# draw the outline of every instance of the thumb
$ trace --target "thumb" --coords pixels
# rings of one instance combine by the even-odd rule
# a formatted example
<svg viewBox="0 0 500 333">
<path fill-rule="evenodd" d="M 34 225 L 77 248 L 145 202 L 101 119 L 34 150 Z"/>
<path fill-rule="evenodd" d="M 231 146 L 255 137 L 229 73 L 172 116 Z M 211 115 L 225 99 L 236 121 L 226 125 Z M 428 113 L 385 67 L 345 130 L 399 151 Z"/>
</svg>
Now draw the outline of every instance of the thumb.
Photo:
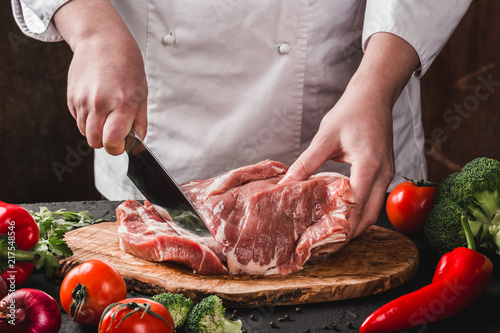
<svg viewBox="0 0 500 333">
<path fill-rule="evenodd" d="M 311 148 L 307 148 L 289 168 L 285 176 L 281 179 L 279 183 L 282 183 L 288 181 L 298 181 L 307 179 L 311 175 L 318 170 L 325 161 L 315 158 Z"/>
</svg>

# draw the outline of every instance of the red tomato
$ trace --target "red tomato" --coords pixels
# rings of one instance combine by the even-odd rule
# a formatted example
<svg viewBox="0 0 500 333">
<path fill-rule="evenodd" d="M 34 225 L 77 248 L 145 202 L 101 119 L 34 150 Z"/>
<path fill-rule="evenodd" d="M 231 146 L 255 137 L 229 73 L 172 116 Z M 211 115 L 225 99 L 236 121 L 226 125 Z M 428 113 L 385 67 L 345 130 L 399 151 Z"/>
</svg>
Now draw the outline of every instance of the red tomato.
<svg viewBox="0 0 500 333">
<path fill-rule="evenodd" d="M 418 234 L 422 233 L 426 218 L 429 212 L 432 208 L 434 204 L 434 195 L 437 189 L 435 185 L 431 183 L 422 181 L 409 181 L 397 185 L 391 192 L 388 197 L 386 205 L 386 209 L 389 220 L 393 226 L 403 233 L 410 234 Z"/>
<path fill-rule="evenodd" d="M 83 325 L 96 326 L 98 325 L 102 314 L 108 305 L 119 301 L 127 297 L 127 290 L 126 285 L 121 275 L 115 268 L 104 262 L 99 260 L 89 260 L 74 268 L 66 275 L 62 283 L 60 291 L 60 300 L 64 309 L 73 319 L 76 322 Z M 79 292 L 79 296 L 74 299 L 72 294 L 76 287 Z M 72 305 L 74 309 L 74 315 L 71 311 Z"/>
<path fill-rule="evenodd" d="M 104 315 L 99 325 L 99 333 L 174 333 L 174 324 L 169 312 L 164 306 L 157 302 L 150 299 L 142 298 L 132 298 L 119 301 L 116 305 L 112 306 Z M 146 306 L 151 306 L 146 310 Z"/>
</svg>

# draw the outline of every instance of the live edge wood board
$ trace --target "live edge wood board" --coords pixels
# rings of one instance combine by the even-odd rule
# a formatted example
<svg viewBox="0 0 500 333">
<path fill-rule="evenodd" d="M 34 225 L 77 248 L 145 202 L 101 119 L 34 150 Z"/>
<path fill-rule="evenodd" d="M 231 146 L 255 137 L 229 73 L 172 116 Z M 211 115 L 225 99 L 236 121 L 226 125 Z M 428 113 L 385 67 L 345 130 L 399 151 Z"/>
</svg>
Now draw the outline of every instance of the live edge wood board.
<svg viewBox="0 0 500 333">
<path fill-rule="evenodd" d="M 373 225 L 361 236 L 353 240 L 337 253 L 320 262 L 306 264 L 301 272 L 285 276 L 276 275 L 268 276 L 202 276 L 194 274 L 187 268 L 174 263 L 155 263 L 142 260 L 120 250 L 117 234 L 117 225 L 110 221 L 74 230 L 66 234 L 66 241 L 74 253 L 71 257 L 66 258 L 61 261 L 62 266 L 57 275 L 64 276 L 70 269 L 87 260 L 100 259 L 114 266 L 123 276 L 129 289 L 148 294 L 164 292 L 181 293 L 197 302 L 209 294 L 216 294 L 224 300 L 225 307 L 255 307 L 267 304 L 280 305 L 300 304 L 341 300 L 360 297 L 382 292 L 400 285 L 409 279 L 416 273 L 418 266 L 418 250 L 408 238 L 396 232 Z"/>
</svg>

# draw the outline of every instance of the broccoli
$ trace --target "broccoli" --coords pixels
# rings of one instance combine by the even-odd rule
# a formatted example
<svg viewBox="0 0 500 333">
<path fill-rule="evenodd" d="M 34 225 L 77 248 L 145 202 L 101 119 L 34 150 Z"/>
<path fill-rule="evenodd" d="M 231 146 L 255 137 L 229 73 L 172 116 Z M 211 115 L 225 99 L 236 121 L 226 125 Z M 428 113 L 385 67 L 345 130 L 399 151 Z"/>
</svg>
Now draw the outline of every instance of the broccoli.
<svg viewBox="0 0 500 333">
<path fill-rule="evenodd" d="M 184 325 L 190 313 L 193 308 L 194 304 L 192 300 L 187 298 L 183 294 L 161 293 L 152 297 L 152 301 L 153 300 L 161 304 L 167 308 L 173 320 L 176 329 Z"/>
<path fill-rule="evenodd" d="M 473 160 L 465 165 L 460 172 L 453 173 L 440 182 L 435 197 L 435 204 L 428 216 L 424 228 L 424 236 L 428 244 L 439 254 L 443 254 L 452 250 L 457 247 L 466 245 L 465 235 L 460 223 L 461 215 L 465 212 L 473 235 L 480 247 L 494 249 L 500 254 L 500 161 L 483 157 Z"/>
<path fill-rule="evenodd" d="M 452 195 L 455 194 L 451 189 L 456 178 L 459 174 L 459 172 L 454 172 L 437 184 L 437 190 L 435 194 L 435 203 L 439 203 L 441 200 L 448 199 L 454 199 L 456 198 Z"/>
<path fill-rule="evenodd" d="M 232 321 L 225 318 L 225 309 L 222 304 L 222 300 L 216 295 L 212 295 L 205 298 L 199 303 L 195 305 L 188 318 L 187 323 L 187 328 L 189 333 L 234 333 L 241 332 L 242 324 L 241 320 Z"/>
<path fill-rule="evenodd" d="M 464 246 L 466 243 L 466 239 L 460 221 L 462 215 L 463 209 L 450 198 L 445 198 L 434 206 L 428 214 L 426 223 L 424 226 L 424 234 L 427 242 L 430 244 L 431 248 L 441 255 L 452 250 L 453 248 Z"/>
<path fill-rule="evenodd" d="M 499 210 L 500 172 L 500 161 L 487 158 L 478 158 L 465 165 L 460 173 L 456 178 L 454 187 L 457 192 L 459 203 L 468 208 L 468 212 L 478 221 L 489 224 L 496 219 L 500 219 Z"/>
</svg>

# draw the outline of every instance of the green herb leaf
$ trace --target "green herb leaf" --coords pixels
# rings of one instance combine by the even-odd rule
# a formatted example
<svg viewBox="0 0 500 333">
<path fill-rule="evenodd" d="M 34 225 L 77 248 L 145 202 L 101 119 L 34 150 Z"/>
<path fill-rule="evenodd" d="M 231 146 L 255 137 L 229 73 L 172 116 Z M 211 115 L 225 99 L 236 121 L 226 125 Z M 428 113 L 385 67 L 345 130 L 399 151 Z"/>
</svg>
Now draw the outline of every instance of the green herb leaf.
<svg viewBox="0 0 500 333">
<path fill-rule="evenodd" d="M 50 242 L 48 247 L 51 252 L 64 258 L 70 256 L 74 253 L 72 251 L 66 243 L 66 242 L 58 240 L 56 240 Z"/>
<path fill-rule="evenodd" d="M 46 207 L 40 207 L 39 212 L 29 211 L 38 225 L 40 230 L 40 237 L 38 243 L 32 250 L 39 253 L 41 257 L 35 264 L 35 270 L 44 269 L 47 276 L 49 277 L 53 275 L 54 271 L 58 270 L 60 266 L 57 256 L 63 258 L 73 255 L 72 251 L 64 240 L 64 236 L 66 232 L 78 228 L 105 221 L 103 218 L 94 222 L 92 214 L 88 211 L 83 211 L 79 212 L 60 209 L 52 212 Z"/>
<path fill-rule="evenodd" d="M 37 251 L 40 255 L 41 256 L 39 260 L 35 263 L 35 269 L 44 269 L 47 277 L 51 277 L 55 271 L 59 269 L 60 265 L 58 261 L 51 252 L 47 251 Z"/>
<path fill-rule="evenodd" d="M 46 251 L 48 250 L 48 243 L 45 241 L 39 241 L 37 245 L 33 248 L 33 251 L 37 252 Z"/>
</svg>

